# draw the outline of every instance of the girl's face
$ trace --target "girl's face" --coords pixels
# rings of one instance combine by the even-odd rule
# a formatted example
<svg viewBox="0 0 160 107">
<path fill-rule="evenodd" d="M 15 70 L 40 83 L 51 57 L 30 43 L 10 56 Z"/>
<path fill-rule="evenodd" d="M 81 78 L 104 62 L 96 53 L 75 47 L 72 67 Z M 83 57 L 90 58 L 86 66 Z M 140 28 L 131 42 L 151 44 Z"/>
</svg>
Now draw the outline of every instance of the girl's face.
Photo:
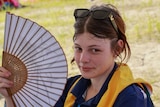
<svg viewBox="0 0 160 107">
<path fill-rule="evenodd" d="M 111 40 L 107 39 L 101 39 L 96 37 L 92 34 L 86 32 L 82 34 L 79 34 L 76 38 L 74 42 L 74 57 L 77 64 L 83 77 L 88 79 L 100 77 L 100 78 L 105 75 L 107 75 L 112 71 L 114 64 L 114 57 L 113 53 L 111 49 Z"/>
</svg>

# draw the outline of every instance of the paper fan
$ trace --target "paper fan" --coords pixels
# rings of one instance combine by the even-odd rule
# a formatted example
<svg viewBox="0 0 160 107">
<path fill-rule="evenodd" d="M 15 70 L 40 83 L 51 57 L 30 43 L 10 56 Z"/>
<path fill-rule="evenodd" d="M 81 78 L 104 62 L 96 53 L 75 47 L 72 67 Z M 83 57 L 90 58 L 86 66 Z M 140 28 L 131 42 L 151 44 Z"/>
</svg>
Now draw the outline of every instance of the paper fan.
<svg viewBox="0 0 160 107">
<path fill-rule="evenodd" d="M 52 34 L 43 27 L 32 21 L 19 16 L 13 15 L 15 14 L 6 13 L 5 31 L 3 52 L 2 66 L 9 70 L 12 74 L 12 75 L 9 79 L 13 81 L 14 81 L 14 87 L 10 89 L 7 89 L 7 90 L 13 101 L 16 107 L 49 107 L 54 106 L 57 101 L 61 95 L 64 89 L 66 83 L 68 71 L 66 58 L 63 51 L 61 47 Z"/>
</svg>

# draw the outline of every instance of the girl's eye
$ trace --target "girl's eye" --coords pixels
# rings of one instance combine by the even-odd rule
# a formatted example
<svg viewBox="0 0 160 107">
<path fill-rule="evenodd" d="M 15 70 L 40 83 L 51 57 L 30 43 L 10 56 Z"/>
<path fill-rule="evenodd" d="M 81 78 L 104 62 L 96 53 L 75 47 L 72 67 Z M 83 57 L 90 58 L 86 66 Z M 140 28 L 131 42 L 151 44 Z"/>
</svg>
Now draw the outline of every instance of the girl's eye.
<svg viewBox="0 0 160 107">
<path fill-rule="evenodd" d="M 96 53 L 101 52 L 99 51 L 101 50 L 97 49 L 93 48 L 95 49 L 91 49 L 92 53 Z"/>
<path fill-rule="evenodd" d="M 75 52 L 82 52 L 82 49 L 79 47 L 74 47 Z"/>
</svg>

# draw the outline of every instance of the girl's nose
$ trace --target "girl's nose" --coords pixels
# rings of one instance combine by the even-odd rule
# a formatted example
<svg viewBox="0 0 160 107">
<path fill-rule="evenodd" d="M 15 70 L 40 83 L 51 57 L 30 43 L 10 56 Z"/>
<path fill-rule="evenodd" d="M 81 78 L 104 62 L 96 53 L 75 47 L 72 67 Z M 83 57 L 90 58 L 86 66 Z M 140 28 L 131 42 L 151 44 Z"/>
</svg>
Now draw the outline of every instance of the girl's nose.
<svg viewBox="0 0 160 107">
<path fill-rule="evenodd" d="M 90 61 L 90 57 L 89 53 L 85 52 L 82 52 L 80 56 L 80 62 L 82 63 L 86 63 Z"/>
</svg>

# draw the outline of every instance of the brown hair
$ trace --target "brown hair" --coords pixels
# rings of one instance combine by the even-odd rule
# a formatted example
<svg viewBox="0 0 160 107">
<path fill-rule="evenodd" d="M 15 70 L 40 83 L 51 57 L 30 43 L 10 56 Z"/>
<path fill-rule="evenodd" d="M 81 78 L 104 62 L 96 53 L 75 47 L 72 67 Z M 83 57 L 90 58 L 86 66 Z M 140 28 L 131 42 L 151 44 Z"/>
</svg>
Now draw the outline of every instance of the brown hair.
<svg viewBox="0 0 160 107">
<path fill-rule="evenodd" d="M 99 38 L 106 38 L 114 41 L 111 42 L 111 47 L 113 51 L 121 60 L 122 63 L 125 60 L 129 61 L 127 60 L 130 58 L 131 52 L 129 45 L 126 39 L 125 30 L 126 32 L 125 25 L 125 24 L 119 12 L 116 7 L 110 4 L 102 4 L 104 5 L 97 6 L 95 5 L 90 8 L 90 11 L 99 10 L 105 10 L 111 12 L 113 16 L 115 23 L 118 29 L 118 31 L 117 33 L 113 26 L 113 25 L 109 19 L 110 18 L 103 20 L 97 20 L 91 17 L 93 16 L 89 15 L 87 17 L 81 18 L 77 18 L 75 24 L 74 23 L 75 33 L 73 37 L 73 41 L 75 40 L 78 34 L 81 34 L 85 32 L 88 32 L 94 35 Z M 124 45 L 125 46 L 121 47 L 117 44 L 117 42 L 119 39 L 123 41 Z M 124 52 L 124 56 L 122 58 L 121 53 Z M 73 63 L 74 59 L 74 57 L 72 61 Z"/>
</svg>

